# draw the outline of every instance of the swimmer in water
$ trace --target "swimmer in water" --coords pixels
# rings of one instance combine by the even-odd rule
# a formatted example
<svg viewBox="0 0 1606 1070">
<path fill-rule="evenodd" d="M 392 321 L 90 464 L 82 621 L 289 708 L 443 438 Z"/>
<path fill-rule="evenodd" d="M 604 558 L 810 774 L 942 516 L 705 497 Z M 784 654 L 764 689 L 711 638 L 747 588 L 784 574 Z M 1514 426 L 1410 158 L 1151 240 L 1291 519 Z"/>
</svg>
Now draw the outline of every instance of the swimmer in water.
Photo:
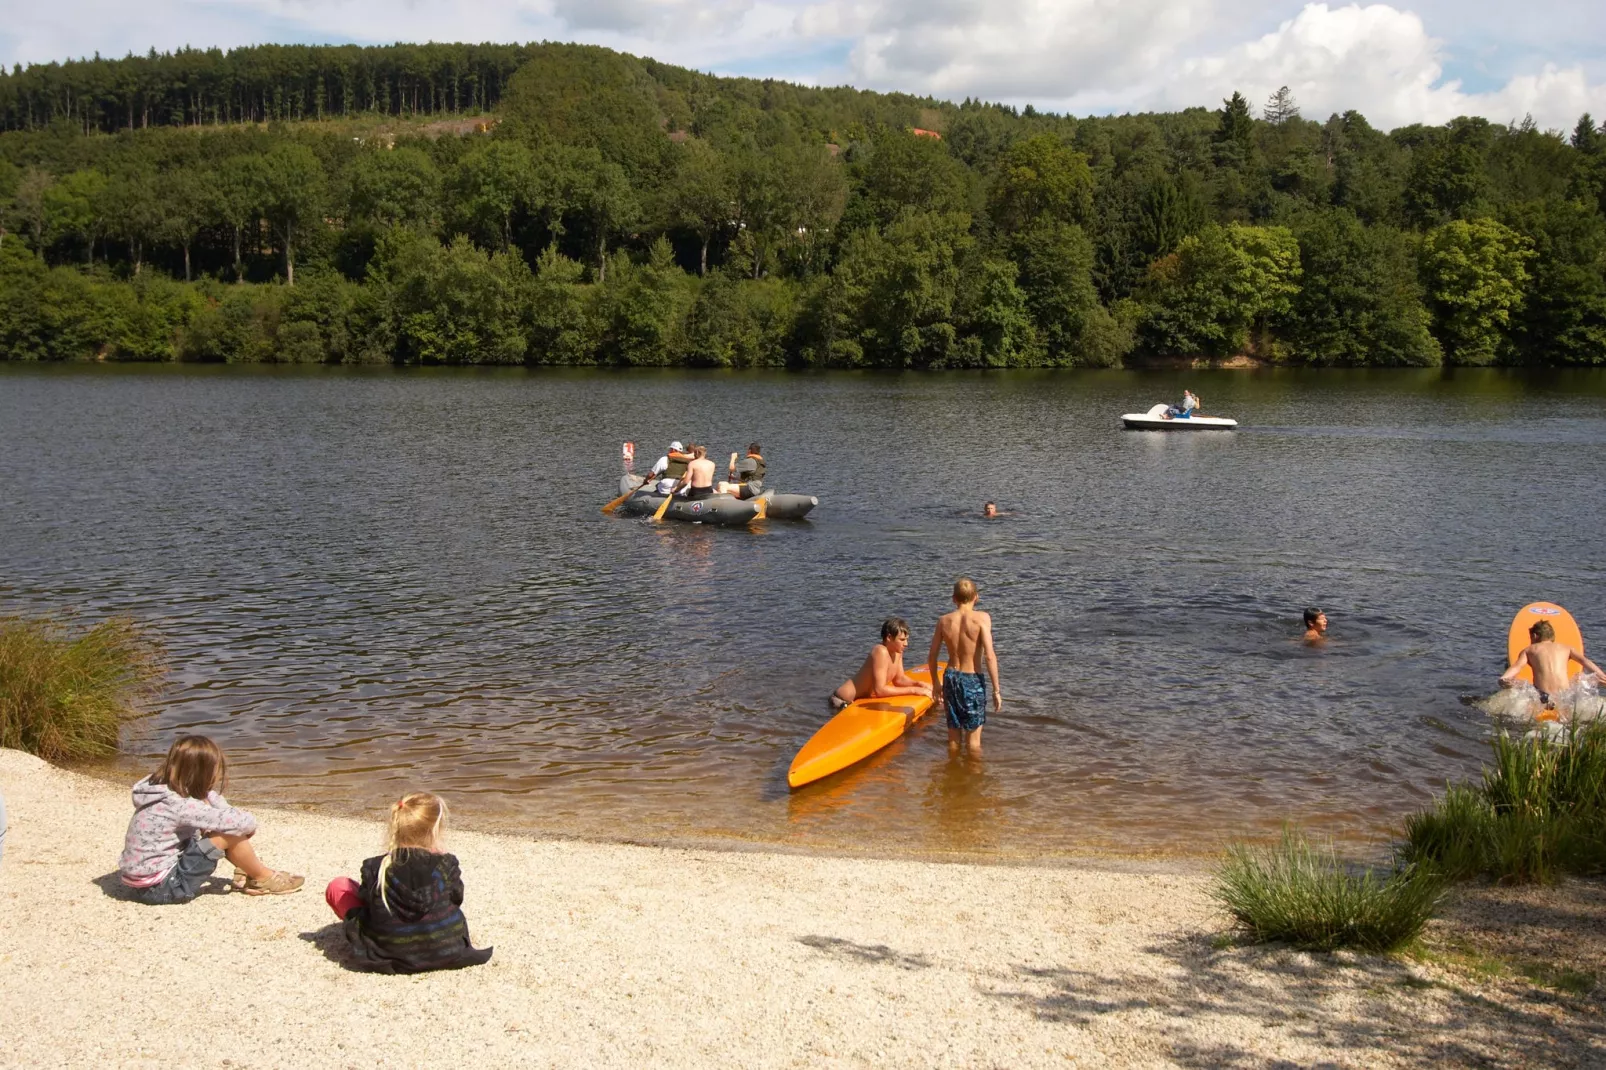
<svg viewBox="0 0 1606 1070">
<path fill-rule="evenodd" d="M 855 676 L 836 689 L 830 700 L 833 709 L 839 709 L 859 699 L 915 695 L 931 697 L 932 687 L 909 676 L 904 671 L 903 654 L 908 644 L 909 628 L 904 620 L 894 617 L 886 620 L 881 627 L 881 642 L 872 649 Z"/>
<path fill-rule="evenodd" d="M 1512 665 L 1498 680 L 1502 688 L 1512 688 L 1518 681 L 1518 675 L 1525 666 L 1532 670 L 1534 686 L 1545 709 L 1554 709 L 1554 696 L 1565 689 L 1569 681 L 1567 669 L 1570 662 L 1577 662 L 1600 682 L 1606 682 L 1606 673 L 1579 652 L 1565 644 L 1555 641 L 1553 628 L 1549 621 L 1539 621 L 1529 629 L 1531 644 L 1518 654 Z"/>
<path fill-rule="evenodd" d="M 995 518 L 1000 515 L 995 502 L 987 501 L 984 505 L 983 516 L 987 518 Z"/>
<path fill-rule="evenodd" d="M 1325 641 L 1328 624 L 1325 614 L 1321 609 L 1312 607 L 1304 610 L 1303 615 L 1305 630 L 1303 639 L 1306 643 L 1317 644 Z"/>
</svg>

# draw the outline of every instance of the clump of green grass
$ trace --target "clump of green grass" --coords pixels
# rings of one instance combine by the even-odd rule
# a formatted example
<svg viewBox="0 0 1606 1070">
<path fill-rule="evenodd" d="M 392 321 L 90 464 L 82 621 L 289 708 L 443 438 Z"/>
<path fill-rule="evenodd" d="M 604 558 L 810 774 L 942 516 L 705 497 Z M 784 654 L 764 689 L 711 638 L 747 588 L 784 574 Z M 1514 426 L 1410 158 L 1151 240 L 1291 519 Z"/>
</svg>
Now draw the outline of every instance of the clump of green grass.
<svg viewBox="0 0 1606 1070">
<path fill-rule="evenodd" d="M 121 727 L 140 715 L 139 704 L 155 693 L 164 672 L 161 646 L 134 622 L 116 617 L 84 628 L 56 618 L 11 617 L 0 617 L 0 747 L 24 750 L 54 762 L 107 756 L 117 752 Z"/>
<path fill-rule="evenodd" d="M 1434 867 L 1455 880 L 1484 874 L 1507 883 L 1551 882 L 1564 873 L 1591 875 L 1606 872 L 1606 725 L 1597 723 L 1571 727 L 1564 736 L 1515 739 L 1503 734 L 1493 741 L 1493 765 L 1484 772 L 1482 785 L 1451 786 L 1431 810 L 1407 818 L 1402 856 L 1412 863 Z"/>
<path fill-rule="evenodd" d="M 1249 937 L 1258 942 L 1284 942 L 1303 949 L 1326 951 L 1348 948 L 1377 952 L 1394 950 L 1413 940 L 1434 912 L 1444 890 L 1444 878 L 1434 870 L 1410 865 L 1383 876 L 1370 869 L 1358 872 L 1344 866 L 1330 847 L 1314 847 L 1298 829 L 1288 828 L 1278 845 L 1262 849 L 1233 844 L 1218 870 L 1212 895 L 1225 906 Z"/>
</svg>

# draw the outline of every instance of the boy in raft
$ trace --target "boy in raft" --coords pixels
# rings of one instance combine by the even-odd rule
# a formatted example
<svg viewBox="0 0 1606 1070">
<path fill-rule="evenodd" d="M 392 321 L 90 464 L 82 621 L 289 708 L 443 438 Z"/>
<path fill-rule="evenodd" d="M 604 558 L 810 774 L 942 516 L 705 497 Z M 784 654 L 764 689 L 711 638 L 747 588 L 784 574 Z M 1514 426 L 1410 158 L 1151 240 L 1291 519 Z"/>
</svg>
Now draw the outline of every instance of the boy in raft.
<svg viewBox="0 0 1606 1070">
<path fill-rule="evenodd" d="M 706 449 L 699 445 L 692 445 L 692 459 L 684 476 L 676 487 L 677 491 L 683 486 L 687 488 L 683 496 L 689 500 L 706 499 L 714 494 L 715 463 L 706 457 Z"/>
<path fill-rule="evenodd" d="M 908 644 L 909 627 L 903 619 L 895 617 L 885 620 L 881 628 L 881 642 L 874 647 L 855 676 L 836 689 L 830 699 L 833 710 L 838 710 L 859 699 L 892 697 L 906 695 L 932 696 L 932 687 L 908 676 L 904 671 L 903 654 Z"/>
<path fill-rule="evenodd" d="M 762 493 L 766 468 L 760 445 L 754 441 L 747 448 L 745 457 L 738 462 L 736 453 L 731 454 L 727 475 L 729 479 L 719 484 L 717 493 L 734 495 L 739 499 L 750 499 Z"/>
<path fill-rule="evenodd" d="M 990 614 L 974 609 L 980 593 L 969 577 L 961 577 L 954 583 L 952 599 L 956 609 L 939 618 L 928 654 L 928 665 L 937 665 L 942 647 L 947 646 L 948 666 L 943 674 L 942 698 L 947 714 L 950 753 L 957 753 L 962 738 L 971 755 L 981 754 L 981 730 L 986 720 L 987 675 L 977 670 L 978 653 L 985 657 L 987 671 L 993 679 L 994 713 L 1001 712 L 1002 704 L 998 667 L 993 643 Z"/>
<path fill-rule="evenodd" d="M 1513 687 L 1522 668 L 1527 665 L 1532 671 L 1534 684 L 1543 708 L 1554 709 L 1554 697 L 1568 686 L 1568 663 L 1576 661 L 1599 681 L 1606 682 L 1606 674 L 1591 661 L 1567 645 L 1555 641 L 1553 628 L 1549 621 L 1539 621 L 1528 630 L 1532 643 L 1520 653 L 1511 666 L 1498 680 L 1502 688 Z"/>
</svg>

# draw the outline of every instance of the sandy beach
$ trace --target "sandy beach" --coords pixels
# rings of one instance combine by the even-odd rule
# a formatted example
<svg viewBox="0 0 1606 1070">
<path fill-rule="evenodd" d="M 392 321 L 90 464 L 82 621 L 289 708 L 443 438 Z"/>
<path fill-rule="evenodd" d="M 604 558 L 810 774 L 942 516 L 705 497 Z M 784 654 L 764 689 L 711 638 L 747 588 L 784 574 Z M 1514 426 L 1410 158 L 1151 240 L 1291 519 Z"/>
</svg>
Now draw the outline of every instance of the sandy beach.
<svg viewBox="0 0 1606 1070">
<path fill-rule="evenodd" d="M 1544 948 L 1567 944 L 1571 963 L 1601 963 L 1606 900 L 1597 881 L 1545 892 L 1462 894 L 1427 942 L 1443 954 L 1396 958 L 1235 946 L 1207 893 L 1208 873 L 1132 865 L 1020 867 L 720 852 L 533 840 L 456 831 L 449 845 L 463 863 L 470 931 L 497 952 L 487 967 L 410 978 L 353 972 L 321 886 L 378 851 L 379 823 L 259 808 L 258 850 L 270 864 L 307 874 L 307 889 L 293 896 L 252 898 L 220 889 L 182 907 L 152 908 L 122 899 L 114 867 L 130 808 L 126 790 L 59 770 L 17 751 L 0 751 L 0 783 L 12 820 L 0 881 L 0 1056 L 5 1066 L 400 1066 L 462 1064 L 553 1066 L 926 1066 L 1601 1065 L 1606 1062 L 1606 1022 L 1599 990 L 1570 994 L 1471 964 L 1476 949 L 1523 938 L 1504 922 L 1517 917 Z"/>
</svg>

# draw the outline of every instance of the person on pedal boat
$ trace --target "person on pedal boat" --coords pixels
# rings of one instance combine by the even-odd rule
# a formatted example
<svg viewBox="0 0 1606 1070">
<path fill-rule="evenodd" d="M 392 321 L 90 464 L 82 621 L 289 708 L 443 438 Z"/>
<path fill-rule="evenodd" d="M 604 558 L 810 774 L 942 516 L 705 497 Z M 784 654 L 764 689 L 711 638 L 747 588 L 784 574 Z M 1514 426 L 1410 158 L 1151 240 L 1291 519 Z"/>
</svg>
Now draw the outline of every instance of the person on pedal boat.
<svg viewBox="0 0 1606 1070">
<path fill-rule="evenodd" d="M 728 471 L 729 480 L 719 483 L 717 493 L 734 495 L 739 499 L 750 499 L 762 493 L 766 467 L 759 442 L 752 442 L 747 448 L 745 457 L 738 461 L 736 454 L 732 453 Z"/>
<path fill-rule="evenodd" d="M 674 440 L 670 445 L 668 452 L 657 460 L 643 485 L 661 495 L 666 495 L 672 492 L 679 481 L 685 474 L 690 463 L 693 458 L 680 440 Z"/>
<path fill-rule="evenodd" d="M 1181 406 L 1169 406 L 1163 418 L 1169 419 L 1178 418 L 1191 418 L 1193 412 L 1198 409 L 1200 404 L 1199 399 L 1189 391 L 1185 389 Z"/>
</svg>

